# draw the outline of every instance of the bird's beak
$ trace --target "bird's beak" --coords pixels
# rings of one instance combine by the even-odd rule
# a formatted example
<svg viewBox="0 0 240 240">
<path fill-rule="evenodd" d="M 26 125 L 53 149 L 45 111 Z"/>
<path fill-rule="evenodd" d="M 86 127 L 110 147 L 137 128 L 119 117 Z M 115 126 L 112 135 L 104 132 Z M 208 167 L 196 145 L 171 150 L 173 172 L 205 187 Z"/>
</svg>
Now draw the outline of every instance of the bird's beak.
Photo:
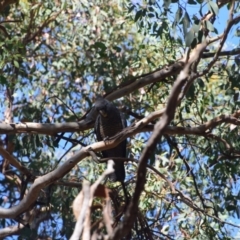
<svg viewBox="0 0 240 240">
<path fill-rule="evenodd" d="M 99 112 L 103 117 L 107 117 L 107 112 L 103 110 L 99 110 Z"/>
</svg>

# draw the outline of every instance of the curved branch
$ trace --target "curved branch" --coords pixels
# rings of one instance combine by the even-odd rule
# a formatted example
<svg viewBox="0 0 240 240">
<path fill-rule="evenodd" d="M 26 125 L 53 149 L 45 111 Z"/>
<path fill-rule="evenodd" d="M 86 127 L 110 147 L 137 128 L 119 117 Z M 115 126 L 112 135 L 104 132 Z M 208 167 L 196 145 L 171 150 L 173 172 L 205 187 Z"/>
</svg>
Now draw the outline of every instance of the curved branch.
<svg viewBox="0 0 240 240">
<path fill-rule="evenodd" d="M 119 134 L 115 137 L 108 140 L 95 143 L 83 148 L 61 165 L 51 172 L 43 176 L 36 178 L 25 197 L 21 200 L 19 204 L 8 209 L 0 208 L 0 218 L 14 218 L 27 210 L 33 205 L 38 197 L 39 193 L 41 189 L 49 185 L 57 180 L 61 178 L 71 170 L 76 164 L 89 155 L 89 151 L 94 151 L 96 152 L 112 148 L 116 146 L 126 138 L 130 136 L 134 133 L 135 128 L 129 128 L 128 132 L 124 134 Z"/>
<path fill-rule="evenodd" d="M 221 37 L 221 42 L 220 40 L 219 46 L 216 51 L 214 55 L 212 60 L 208 64 L 207 68 L 202 71 L 203 72 L 198 73 L 198 77 L 202 76 L 209 72 L 209 71 L 212 67 L 216 61 L 217 61 L 222 49 L 225 42 L 228 36 L 228 34 L 231 29 L 233 25 L 237 24 L 240 20 L 240 15 L 236 16 L 238 17 L 233 18 L 234 5 L 235 1 L 232 1 L 230 10 L 229 12 L 229 16 L 228 23 Z M 211 42 L 211 39 L 209 39 L 209 42 Z"/>
<path fill-rule="evenodd" d="M 218 54 L 218 56 L 229 56 L 236 55 L 240 54 L 240 48 L 238 48 L 228 51 L 223 51 Z M 202 56 L 202 58 L 209 58 L 214 56 L 215 54 L 215 52 L 204 52 Z"/>
<path fill-rule="evenodd" d="M 21 230 L 22 229 L 25 227 L 23 224 L 16 224 L 18 225 L 10 226 L 6 227 L 2 229 L 0 229 L 0 236 L 2 240 L 4 236 L 5 237 L 15 234 L 18 234 Z"/>
<path fill-rule="evenodd" d="M 32 175 L 28 169 L 22 165 L 21 164 L 18 160 L 17 160 L 6 150 L 0 146 L 0 153 L 4 158 L 8 160 L 11 165 L 15 167 L 22 173 L 28 176 L 32 176 Z"/>
<path fill-rule="evenodd" d="M 37 178 L 32 185 L 29 190 L 25 197 L 21 200 L 19 204 L 8 209 L 0 208 L 0 217 L 3 218 L 15 218 L 15 217 L 29 209 L 30 206 L 35 203 L 41 189 L 49 185 L 62 177 L 67 173 L 80 161 L 87 156 L 88 156 L 88 151 L 87 147 L 86 147 L 82 149 L 76 154 L 57 168 L 51 172 L 43 176 Z M 96 143 L 91 145 L 91 148 L 97 151 L 98 151 L 98 148 L 102 148 L 104 144 L 104 142 L 99 142 L 101 143 Z"/>
<path fill-rule="evenodd" d="M 146 75 L 139 76 L 139 79 L 134 81 L 135 82 L 130 81 L 130 84 L 123 87 L 117 90 L 110 94 L 106 97 L 108 100 L 113 100 L 117 99 L 137 90 L 138 89 L 152 83 L 158 82 L 163 80 L 167 77 L 171 76 L 176 75 L 182 70 L 184 63 L 179 61 L 174 63 L 169 66 L 166 66 L 159 70 L 157 70 L 149 74 L 144 74 Z"/>
<path fill-rule="evenodd" d="M 74 122 L 66 123 L 44 124 L 36 123 L 26 123 L 10 124 L 0 123 L 0 133 L 28 133 L 43 134 L 50 135 L 54 135 L 61 132 L 76 132 L 86 130 L 93 126 L 93 119 L 90 125 L 89 122 L 91 121 L 88 119 L 89 121 L 82 120 L 81 123 Z M 198 126 L 187 127 L 180 127 L 170 126 L 166 127 L 164 133 L 174 135 L 180 134 L 193 135 L 203 135 L 210 131 L 217 126 L 223 123 L 229 123 L 240 126 L 240 122 L 238 119 L 240 116 L 240 109 L 234 113 L 230 115 L 223 114 L 205 123 Z M 142 119 L 136 123 L 124 129 L 121 133 L 117 134 L 132 134 L 127 136 L 131 136 L 137 133 L 149 131 L 153 131 L 154 125 L 147 125 L 163 115 L 165 108 L 151 113 L 146 117 Z M 1 148 L 0 151 L 1 154 Z"/>
<path fill-rule="evenodd" d="M 137 215 L 138 209 L 138 205 L 140 196 L 145 184 L 146 178 L 146 167 L 147 161 L 154 150 L 160 138 L 163 134 L 165 129 L 170 122 L 174 117 L 176 107 L 177 107 L 179 95 L 183 86 L 185 83 L 188 76 L 189 69 L 191 65 L 189 62 L 180 73 L 172 88 L 171 93 L 168 100 L 166 109 L 163 114 L 162 119 L 155 124 L 154 130 L 143 151 L 140 158 L 137 173 L 137 178 L 134 193 L 131 201 L 128 207 L 126 212 L 124 221 L 118 226 L 110 237 L 110 239 L 121 239 L 128 234 L 134 222 Z M 190 59 L 195 59 L 193 55 Z"/>
</svg>

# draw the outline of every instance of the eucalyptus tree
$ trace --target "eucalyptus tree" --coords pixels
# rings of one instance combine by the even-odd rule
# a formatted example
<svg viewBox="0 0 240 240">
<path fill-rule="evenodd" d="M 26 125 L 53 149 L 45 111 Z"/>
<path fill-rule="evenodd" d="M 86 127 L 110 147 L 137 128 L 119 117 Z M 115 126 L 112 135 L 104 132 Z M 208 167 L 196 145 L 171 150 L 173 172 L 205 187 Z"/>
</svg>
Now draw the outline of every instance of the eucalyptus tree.
<svg viewBox="0 0 240 240">
<path fill-rule="evenodd" d="M 240 149 L 239 142 L 239 78 L 240 54 L 239 39 L 240 3 L 234 0 L 142 1 L 42 1 L 3 1 L 0 5 L 0 51 L 1 121 L 0 125 L 1 139 L 0 153 L 1 157 L 1 181 L 0 236 L 9 239 L 67 239 L 71 238 L 94 239 L 107 237 L 111 239 L 228 239 L 239 236 L 239 227 L 234 222 L 240 215 L 238 182 Z M 96 114 L 94 103 L 97 95 L 101 95 L 114 103 L 125 116 L 128 127 L 116 135 L 97 142 L 93 130 Z M 100 152 L 114 147 L 127 139 L 128 158 L 114 158 L 113 161 L 125 161 L 125 192 L 121 184 L 109 181 L 107 177 L 112 167 L 105 164 L 110 159 L 103 159 Z"/>
</svg>

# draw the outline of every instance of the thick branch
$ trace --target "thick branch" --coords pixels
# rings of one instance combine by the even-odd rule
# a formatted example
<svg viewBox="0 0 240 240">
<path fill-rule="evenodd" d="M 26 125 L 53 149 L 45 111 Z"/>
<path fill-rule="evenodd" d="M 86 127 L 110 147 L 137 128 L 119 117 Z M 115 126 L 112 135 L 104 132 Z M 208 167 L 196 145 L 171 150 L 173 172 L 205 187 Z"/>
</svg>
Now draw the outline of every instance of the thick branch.
<svg viewBox="0 0 240 240">
<path fill-rule="evenodd" d="M 229 56 L 236 55 L 240 54 L 240 48 L 238 48 L 228 51 L 223 51 L 218 54 L 218 56 Z M 214 56 L 215 54 L 215 52 L 204 52 L 202 56 L 202 58 L 210 58 Z"/>
<path fill-rule="evenodd" d="M 112 100 L 117 99 L 135 91 L 140 88 L 150 84 L 164 80 L 165 78 L 170 76 L 177 75 L 182 69 L 184 64 L 182 63 L 184 62 L 175 62 L 175 63 L 169 66 L 166 66 L 159 70 L 153 72 L 149 74 L 143 75 L 142 77 L 140 76 L 138 80 L 135 81 L 130 83 L 130 84 L 119 89 L 110 94 L 106 97 L 108 100 Z"/>
<path fill-rule="evenodd" d="M 0 132 L 7 134 L 8 133 L 21 133 L 23 132 L 28 133 L 45 134 L 50 135 L 54 135 L 61 132 L 73 132 L 82 131 L 85 129 L 89 129 L 91 125 L 85 124 L 87 125 L 71 122 L 69 123 L 43 124 L 37 123 L 30 123 L 10 124 L 0 123 Z M 190 134 L 197 135 L 202 135 L 211 130 L 217 126 L 223 123 L 230 123 L 236 125 L 240 125 L 240 121 L 236 118 L 240 118 L 240 109 L 234 113 L 230 115 L 221 115 L 205 123 L 198 126 L 194 126 L 186 128 L 184 127 L 177 127 L 171 126 L 167 126 L 164 133 L 174 135 L 180 134 L 183 135 L 185 134 L 190 135 Z M 163 115 L 165 108 L 160 110 L 153 112 L 133 125 L 125 128 L 121 134 L 126 134 L 124 133 L 131 134 L 127 136 L 131 136 L 137 133 L 148 131 L 153 131 L 154 125 L 147 125 Z M 2 153 L 0 148 L 0 153 L 5 157 Z M 19 168 L 13 164 L 12 165 Z"/>
<path fill-rule="evenodd" d="M 76 164 L 89 155 L 89 151 L 94 151 L 96 152 L 112 148 L 116 146 L 127 137 L 131 135 L 131 131 L 124 136 L 121 135 L 113 140 L 104 141 L 95 143 L 83 148 L 72 157 L 65 162 L 57 168 L 51 172 L 43 176 L 36 178 L 33 184 L 26 195 L 19 204 L 8 209 L 0 208 L 0 218 L 14 218 L 29 209 L 29 207 L 33 205 L 38 197 L 40 191 L 43 188 L 58 180 L 68 173 Z"/>
<path fill-rule="evenodd" d="M 141 155 L 137 172 L 137 177 L 136 184 L 133 196 L 131 201 L 128 207 L 126 212 L 124 221 L 116 228 L 114 232 L 109 239 L 121 239 L 126 236 L 132 227 L 138 211 L 138 204 L 141 193 L 143 191 L 145 182 L 147 161 L 153 152 L 157 144 L 165 129 L 172 119 L 173 119 L 178 100 L 178 97 L 185 82 L 188 76 L 188 64 L 184 69 L 179 75 L 176 81 L 173 86 L 167 105 L 166 109 L 163 115 L 161 120 L 155 125 L 153 134 L 151 136 L 146 146 Z"/>
<path fill-rule="evenodd" d="M 45 124 L 28 122 L 24 123 L 14 123 L 8 124 L 4 123 L 0 123 L 0 134 L 19 133 L 32 133 L 39 134 L 54 135 L 61 132 L 72 132 L 83 131 L 89 129 L 93 126 L 94 120 L 90 120 L 86 119 L 84 120 L 79 121 L 81 122 L 58 123 L 52 124 L 47 123 Z"/>
<path fill-rule="evenodd" d="M 137 173 L 137 177 L 136 184 L 133 196 L 131 201 L 128 207 L 126 212 L 124 221 L 116 228 L 114 232 L 110 237 L 110 239 L 121 239 L 128 234 L 134 223 L 138 210 L 138 206 L 140 195 L 144 188 L 146 175 L 146 168 L 147 162 L 151 155 L 152 155 L 157 144 L 167 126 L 171 121 L 174 117 L 176 108 L 180 102 L 184 95 L 182 93 L 180 96 L 181 91 L 187 80 L 189 84 L 192 84 L 195 78 L 196 80 L 197 74 L 190 74 L 190 69 L 193 64 L 197 65 L 198 64 L 203 51 L 205 50 L 207 45 L 206 41 L 204 41 L 195 48 L 191 53 L 191 55 L 186 57 L 186 63 L 184 69 L 181 71 L 173 85 L 167 104 L 166 108 L 160 121 L 158 121 L 154 128 L 154 130 L 144 149 L 140 158 Z M 186 94 L 186 90 L 182 92 Z"/>
</svg>

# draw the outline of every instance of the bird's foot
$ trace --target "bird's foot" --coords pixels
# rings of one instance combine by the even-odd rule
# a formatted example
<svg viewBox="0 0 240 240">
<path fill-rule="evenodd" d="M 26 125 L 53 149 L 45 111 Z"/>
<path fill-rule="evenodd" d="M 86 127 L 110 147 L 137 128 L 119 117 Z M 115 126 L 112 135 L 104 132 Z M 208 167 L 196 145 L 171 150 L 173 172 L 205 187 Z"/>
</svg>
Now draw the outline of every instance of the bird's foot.
<svg viewBox="0 0 240 240">
<path fill-rule="evenodd" d="M 87 151 L 88 151 L 88 152 L 92 158 L 96 163 L 100 163 L 95 152 L 94 151 L 90 146 Z"/>
</svg>

